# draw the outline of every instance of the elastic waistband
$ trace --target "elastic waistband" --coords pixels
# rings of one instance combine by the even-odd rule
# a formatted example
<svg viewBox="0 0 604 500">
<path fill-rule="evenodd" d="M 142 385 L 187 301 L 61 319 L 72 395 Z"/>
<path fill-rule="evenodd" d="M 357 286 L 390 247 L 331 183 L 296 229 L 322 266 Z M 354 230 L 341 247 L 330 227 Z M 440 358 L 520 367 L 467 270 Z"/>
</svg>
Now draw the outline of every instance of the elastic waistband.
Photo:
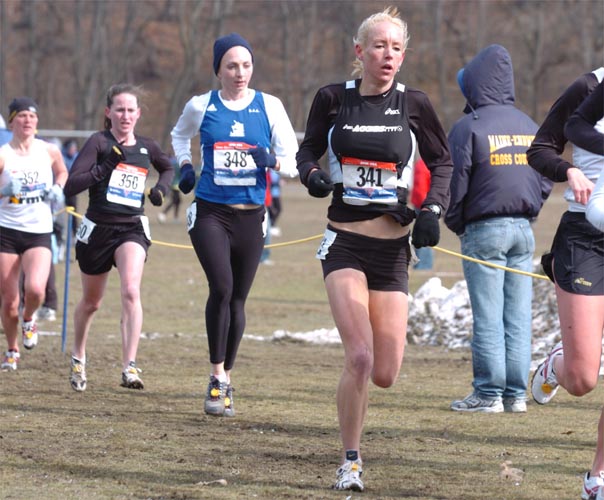
<svg viewBox="0 0 604 500">
<path fill-rule="evenodd" d="M 348 231 L 333 227 L 331 224 L 327 224 L 327 229 L 336 233 L 343 238 L 349 238 L 351 242 L 352 240 L 360 241 L 371 242 L 382 245 L 387 245 L 391 244 L 398 247 L 402 243 L 409 239 L 410 233 L 398 238 L 378 238 L 372 237 L 349 231 Z"/>
</svg>

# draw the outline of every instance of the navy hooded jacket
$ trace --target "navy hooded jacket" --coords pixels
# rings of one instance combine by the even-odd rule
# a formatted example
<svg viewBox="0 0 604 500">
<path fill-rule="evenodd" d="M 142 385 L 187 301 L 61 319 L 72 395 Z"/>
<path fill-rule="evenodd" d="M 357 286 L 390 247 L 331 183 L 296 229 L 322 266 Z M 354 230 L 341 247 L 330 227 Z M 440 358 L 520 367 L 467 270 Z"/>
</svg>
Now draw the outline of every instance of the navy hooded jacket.
<svg viewBox="0 0 604 500">
<path fill-rule="evenodd" d="M 538 127 L 532 119 L 514 106 L 515 98 L 513 69 L 510 55 L 506 49 L 499 45 L 491 45 L 483 50 L 465 66 L 459 78 L 460 87 L 467 101 L 465 115 L 454 124 L 448 137 L 454 168 L 451 184 L 451 200 L 445 219 L 446 226 L 459 235 L 463 234 L 467 223 L 493 217 L 516 216 L 535 218 L 552 189 L 552 182 L 543 177 L 528 165 L 526 151 L 533 139 Z"/>
</svg>

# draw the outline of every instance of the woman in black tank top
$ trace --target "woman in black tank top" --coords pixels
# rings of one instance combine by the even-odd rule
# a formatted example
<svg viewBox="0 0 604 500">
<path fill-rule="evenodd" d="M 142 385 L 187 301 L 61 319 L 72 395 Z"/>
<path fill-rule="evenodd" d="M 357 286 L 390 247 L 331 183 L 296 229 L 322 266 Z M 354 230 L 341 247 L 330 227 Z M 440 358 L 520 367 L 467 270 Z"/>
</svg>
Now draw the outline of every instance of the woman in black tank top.
<svg viewBox="0 0 604 500">
<path fill-rule="evenodd" d="M 408 301 L 409 228 L 414 214 L 406 205 L 408 183 L 416 145 L 432 174 L 432 184 L 414 228 L 413 239 L 416 247 L 437 245 L 439 237 L 439 215 L 448 205 L 448 188 L 452 167 L 445 134 L 425 94 L 395 81 L 404 59 L 408 38 L 407 27 L 395 8 L 389 8 L 364 20 L 355 39 L 356 68 L 354 73 L 359 79 L 324 87 L 318 91 L 310 111 L 306 133 L 296 158 L 301 179 L 314 197 L 324 197 L 333 192 L 328 214 L 328 226 L 317 254 L 322 263 L 325 284 L 333 317 L 344 345 L 345 365 L 337 390 L 337 402 L 342 444 L 342 465 L 337 469 L 334 489 L 360 491 L 364 490 L 360 442 L 368 401 L 369 380 L 379 387 L 387 388 L 397 380 L 402 361 L 406 337 Z M 330 172 L 321 169 L 318 162 L 327 151 Z"/>
</svg>

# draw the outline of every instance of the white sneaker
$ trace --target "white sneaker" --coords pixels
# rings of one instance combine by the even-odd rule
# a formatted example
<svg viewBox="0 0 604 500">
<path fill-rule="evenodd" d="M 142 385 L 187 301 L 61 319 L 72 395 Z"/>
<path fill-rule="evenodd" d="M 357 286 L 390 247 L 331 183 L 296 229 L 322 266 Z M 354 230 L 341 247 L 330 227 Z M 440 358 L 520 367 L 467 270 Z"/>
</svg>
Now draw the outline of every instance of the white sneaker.
<svg viewBox="0 0 604 500">
<path fill-rule="evenodd" d="M 144 382 L 140 379 L 139 374 L 142 370 L 136 367 L 135 361 L 131 361 L 128 366 L 127 369 L 122 372 L 122 381 L 121 386 L 132 389 L 144 389 Z"/>
<path fill-rule="evenodd" d="M 72 389 L 78 392 L 82 392 L 86 390 L 87 381 L 85 367 L 85 363 L 83 363 L 78 359 L 72 356 L 71 361 L 70 382 Z"/>
<path fill-rule="evenodd" d="M 336 476 L 336 482 L 333 487 L 335 490 L 350 490 L 360 492 L 364 491 L 364 485 L 361 477 L 363 472 L 361 459 L 353 461 L 347 460 L 337 469 Z"/>
<path fill-rule="evenodd" d="M 476 393 L 472 393 L 462 400 L 453 401 L 450 406 L 452 411 L 468 412 L 499 413 L 504 412 L 504 406 L 501 398 L 487 399 L 483 398 Z"/>
<path fill-rule="evenodd" d="M 538 404 L 547 404 L 555 395 L 559 387 L 554 370 L 554 359 L 558 356 L 563 355 L 563 348 L 562 341 L 559 341 L 554 347 L 543 362 L 537 368 L 533 375 L 531 386 L 533 398 Z"/>
<path fill-rule="evenodd" d="M 157 215 L 158 222 L 160 223 L 164 223 L 166 220 L 166 216 L 163 212 L 159 212 Z"/>
<path fill-rule="evenodd" d="M 4 371 L 16 371 L 17 369 L 18 363 L 20 359 L 20 354 L 18 351 L 11 350 L 4 352 L 4 357 L 2 362 L 0 365 L 0 369 Z"/>
<path fill-rule="evenodd" d="M 504 411 L 514 413 L 527 413 L 527 403 L 524 398 L 504 397 L 503 402 Z"/>
<path fill-rule="evenodd" d="M 38 341 L 38 329 L 34 318 L 30 321 L 22 323 L 22 334 L 23 346 L 27 349 L 31 350 L 37 345 Z"/>
<path fill-rule="evenodd" d="M 52 322 L 56 321 L 56 312 L 54 309 L 47 307 L 41 307 L 37 312 L 36 314 L 38 319 L 46 321 Z"/>
<path fill-rule="evenodd" d="M 601 471 L 598 476 L 592 476 L 589 472 L 585 474 L 583 482 L 583 488 L 581 496 L 581 500 L 598 500 L 604 498 L 604 471 Z"/>
</svg>

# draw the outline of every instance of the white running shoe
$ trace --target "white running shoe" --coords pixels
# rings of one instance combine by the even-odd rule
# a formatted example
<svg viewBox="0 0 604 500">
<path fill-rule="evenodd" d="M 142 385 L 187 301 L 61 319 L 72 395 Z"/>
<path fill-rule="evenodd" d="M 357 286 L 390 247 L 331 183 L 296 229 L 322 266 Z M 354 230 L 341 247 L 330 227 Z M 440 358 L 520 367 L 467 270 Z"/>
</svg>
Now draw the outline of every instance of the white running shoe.
<svg viewBox="0 0 604 500">
<path fill-rule="evenodd" d="M 121 386 L 132 389 L 144 389 L 144 384 L 139 375 L 142 371 L 141 369 L 136 367 L 135 361 L 130 361 L 127 369 L 122 372 L 122 381 Z"/>
<path fill-rule="evenodd" d="M 87 381 L 85 367 L 85 363 L 83 363 L 78 359 L 72 356 L 71 361 L 70 378 L 70 382 L 72 389 L 78 392 L 82 392 L 86 390 Z"/>
<path fill-rule="evenodd" d="M 235 415 L 233 395 L 234 389 L 232 385 L 228 383 L 226 390 L 224 400 L 224 417 L 234 417 Z"/>
<path fill-rule="evenodd" d="M 34 318 L 30 321 L 24 322 L 22 324 L 22 334 L 23 346 L 27 349 L 31 350 L 37 345 L 38 341 L 38 329 Z"/>
<path fill-rule="evenodd" d="M 504 397 L 503 402 L 504 411 L 514 413 L 527 413 L 527 403 L 524 398 Z"/>
<path fill-rule="evenodd" d="M 467 412 L 499 413 L 504 412 L 504 406 L 501 398 L 486 399 L 475 393 L 472 393 L 462 400 L 456 400 L 451 403 L 450 407 L 452 411 Z"/>
<path fill-rule="evenodd" d="M 360 492 L 364 491 L 364 485 L 361 477 L 363 472 L 361 459 L 353 461 L 347 460 L 337 469 L 336 476 L 336 482 L 333 487 L 336 490 L 350 490 Z"/>
<path fill-rule="evenodd" d="M 581 500 L 598 500 L 604 498 L 604 470 L 597 476 L 593 476 L 588 472 L 585 474 L 583 482 L 583 488 L 581 496 Z"/>
<path fill-rule="evenodd" d="M 554 367 L 554 359 L 558 356 L 563 355 L 563 348 L 562 341 L 559 341 L 554 347 L 542 363 L 538 366 L 533 375 L 532 382 L 532 391 L 533 399 L 539 404 L 545 404 L 549 403 L 556 393 L 559 387 L 559 384 L 556 378 Z"/>
<path fill-rule="evenodd" d="M 216 416 L 225 416 L 225 401 L 228 385 L 212 375 L 210 377 L 210 381 L 207 388 L 206 397 L 204 401 L 204 410 L 206 414 Z M 233 414 L 234 416 L 234 408 L 233 410 Z M 227 416 L 233 416 L 231 415 L 226 415 Z"/>
<path fill-rule="evenodd" d="M 40 320 L 52 322 L 56 321 L 56 312 L 54 309 L 47 307 L 41 307 L 37 312 L 36 314 L 38 319 Z"/>
<path fill-rule="evenodd" d="M 18 363 L 20 359 L 20 354 L 18 351 L 10 350 L 4 353 L 4 357 L 2 362 L 0 365 L 0 369 L 4 371 L 17 371 Z"/>
</svg>

